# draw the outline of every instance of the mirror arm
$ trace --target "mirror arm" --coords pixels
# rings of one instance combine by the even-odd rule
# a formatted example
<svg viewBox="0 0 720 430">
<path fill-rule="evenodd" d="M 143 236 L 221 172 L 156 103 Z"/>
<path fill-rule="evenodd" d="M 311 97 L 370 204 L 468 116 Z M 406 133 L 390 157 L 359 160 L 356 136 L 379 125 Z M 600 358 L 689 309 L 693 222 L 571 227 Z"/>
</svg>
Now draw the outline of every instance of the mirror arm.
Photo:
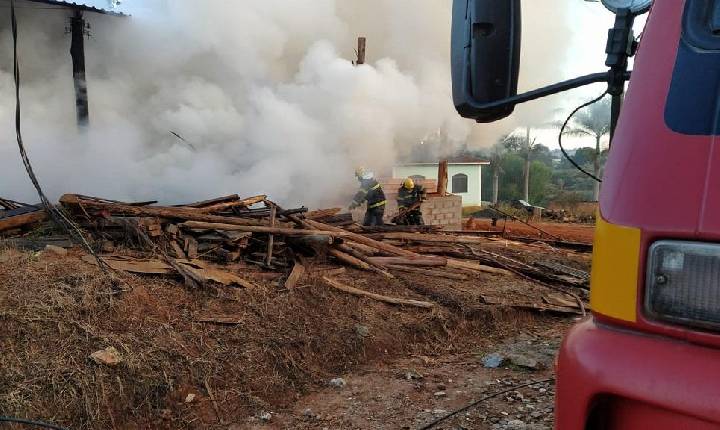
<svg viewBox="0 0 720 430">
<path fill-rule="evenodd" d="M 603 82 L 612 83 L 614 76 L 612 71 L 606 71 L 608 72 L 596 73 L 582 76 L 530 91 L 500 100 L 487 103 L 480 103 L 471 98 L 470 106 L 477 110 L 495 109 L 519 104 L 580 87 L 591 84 Z M 623 77 L 625 81 L 629 80 L 631 72 L 626 70 Z M 467 89 L 468 94 L 472 93 Z"/>
</svg>

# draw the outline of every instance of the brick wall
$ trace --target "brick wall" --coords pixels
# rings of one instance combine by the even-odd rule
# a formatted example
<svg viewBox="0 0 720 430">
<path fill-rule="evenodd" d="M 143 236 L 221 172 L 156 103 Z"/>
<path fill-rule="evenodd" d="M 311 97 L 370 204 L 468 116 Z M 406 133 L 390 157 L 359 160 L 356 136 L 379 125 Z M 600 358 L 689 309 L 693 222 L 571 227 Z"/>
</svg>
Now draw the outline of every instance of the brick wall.
<svg viewBox="0 0 720 430">
<path fill-rule="evenodd" d="M 462 219 L 462 197 L 456 195 L 440 196 L 429 194 L 427 199 L 423 204 L 421 209 L 425 223 L 429 225 L 441 225 L 447 229 L 461 229 Z M 401 185 L 403 180 L 394 178 L 380 180 L 388 202 L 385 211 L 385 222 L 389 223 L 394 216 L 398 213 L 398 209 L 396 199 L 398 190 Z M 426 189 L 430 193 L 435 192 L 437 184 L 435 180 L 425 180 L 420 182 Z M 358 222 L 362 222 L 365 212 L 364 206 L 352 211 L 354 220 Z"/>
</svg>

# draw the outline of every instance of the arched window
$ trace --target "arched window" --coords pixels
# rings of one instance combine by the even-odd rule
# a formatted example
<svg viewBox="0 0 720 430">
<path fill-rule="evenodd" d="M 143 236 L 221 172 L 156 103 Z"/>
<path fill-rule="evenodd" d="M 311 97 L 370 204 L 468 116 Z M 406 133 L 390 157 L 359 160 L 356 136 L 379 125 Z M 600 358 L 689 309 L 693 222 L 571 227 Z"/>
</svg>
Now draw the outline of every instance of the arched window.
<svg viewBox="0 0 720 430">
<path fill-rule="evenodd" d="M 464 174 L 460 173 L 452 176 L 452 193 L 468 193 L 468 176 Z"/>
</svg>

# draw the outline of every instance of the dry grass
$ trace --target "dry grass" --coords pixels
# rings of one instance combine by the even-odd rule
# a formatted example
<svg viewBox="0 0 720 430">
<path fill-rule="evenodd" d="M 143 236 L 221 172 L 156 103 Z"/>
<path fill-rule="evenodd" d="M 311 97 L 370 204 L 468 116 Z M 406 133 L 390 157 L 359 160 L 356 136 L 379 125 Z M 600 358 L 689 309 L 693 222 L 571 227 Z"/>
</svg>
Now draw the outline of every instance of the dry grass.
<svg viewBox="0 0 720 430">
<path fill-rule="evenodd" d="M 82 263 L 77 255 L 61 257 L 0 250 L 0 414 L 44 419 L 76 429 L 141 428 L 224 428 L 262 410 L 277 410 L 292 404 L 299 394 L 360 364 L 409 353 L 435 353 L 484 342 L 495 334 L 518 326 L 513 317 L 476 312 L 471 316 L 449 310 L 433 311 L 394 307 L 332 291 L 315 279 L 306 279 L 299 289 L 285 292 L 269 282 L 254 290 L 219 289 L 189 290 L 170 279 L 122 276 L 130 291 L 112 296 L 109 283 L 95 267 Z M 401 297 L 429 299 L 408 286 L 408 280 L 389 283 L 383 278 L 349 271 L 343 281 L 370 290 Z M 112 345 L 122 354 L 123 363 L 113 368 L 93 363 L 88 355 Z M 232 315 L 238 325 L 219 325 L 194 322 L 197 318 Z M 189 393 L 197 396 L 191 404 L 183 401 Z M 208 387 L 216 400 L 219 417 L 208 392 Z M 365 336 L 359 326 L 369 328 Z"/>
</svg>

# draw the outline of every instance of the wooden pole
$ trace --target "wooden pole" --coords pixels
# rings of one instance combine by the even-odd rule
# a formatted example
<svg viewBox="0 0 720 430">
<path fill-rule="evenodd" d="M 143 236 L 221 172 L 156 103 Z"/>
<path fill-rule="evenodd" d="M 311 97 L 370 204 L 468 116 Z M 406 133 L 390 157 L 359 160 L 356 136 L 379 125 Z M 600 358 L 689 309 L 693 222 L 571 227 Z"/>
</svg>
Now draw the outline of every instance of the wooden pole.
<svg viewBox="0 0 720 430">
<path fill-rule="evenodd" d="M 391 304 L 400 305 L 412 306 L 429 309 L 436 306 L 434 303 L 409 299 L 395 298 L 365 291 L 340 283 L 340 282 L 328 277 L 323 277 L 323 279 L 327 285 L 338 290 L 358 296 L 361 296 L 371 298 L 375 300 Z"/>
<path fill-rule="evenodd" d="M 447 195 L 448 175 L 448 160 L 444 160 L 439 163 L 438 168 L 437 192 L 441 197 Z"/>
<path fill-rule="evenodd" d="M 266 265 L 269 266 L 271 265 L 273 251 L 274 241 L 274 237 L 271 232 L 268 236 L 267 250 L 266 261 Z M 276 219 L 276 207 L 273 203 L 268 203 L 270 207 L 270 226 L 272 229 L 275 225 Z"/>
<path fill-rule="evenodd" d="M 365 64 L 366 52 L 366 37 L 358 37 L 357 58 L 356 65 L 360 65 Z"/>
<path fill-rule="evenodd" d="M 86 34 L 86 23 L 81 10 L 76 9 L 70 20 L 71 36 L 71 45 L 70 52 L 72 59 L 74 86 L 75 90 L 77 122 L 80 127 L 84 127 L 88 125 L 89 121 L 89 113 L 88 92 L 86 79 L 84 38 Z"/>
</svg>

